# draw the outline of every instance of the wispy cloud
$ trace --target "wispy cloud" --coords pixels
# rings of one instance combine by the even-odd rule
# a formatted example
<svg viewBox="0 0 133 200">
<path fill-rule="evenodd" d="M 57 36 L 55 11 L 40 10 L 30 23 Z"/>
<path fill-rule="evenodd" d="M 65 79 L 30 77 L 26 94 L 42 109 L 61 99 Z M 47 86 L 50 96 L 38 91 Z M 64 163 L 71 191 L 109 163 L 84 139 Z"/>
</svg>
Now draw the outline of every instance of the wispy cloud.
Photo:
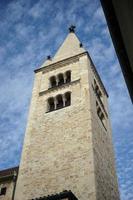
<svg viewBox="0 0 133 200">
<path fill-rule="evenodd" d="M 0 161 L 1 159 L 0 167 L 1 169 L 13 166 L 19 164 L 20 157 L 28 112 L 34 75 L 33 70 L 43 62 L 46 56 L 50 54 L 53 55 L 65 37 L 68 26 L 73 23 L 77 26 L 77 32 L 87 50 L 88 50 L 97 68 L 108 91 L 110 97 L 109 98 L 110 108 L 113 130 L 113 138 L 115 147 L 118 173 L 122 200 L 129 200 L 133 199 L 133 188 L 132 190 L 133 179 L 132 175 L 133 159 L 132 153 L 133 145 L 132 141 L 133 139 L 132 132 L 133 114 L 131 102 L 121 72 L 107 27 L 103 12 L 101 7 L 99 1 L 81 0 L 78 1 L 74 0 L 66 2 L 61 0 L 57 1 L 51 0 L 52 1 L 44 0 L 34 1 L 14 0 L 7 4 L 3 4 L 0 14 L 1 18 L 0 25 L 1 32 L 0 49 L 0 64 L 1 68 L 0 81 L 0 89 L 1 93 L 0 104 L 0 123 Z"/>
</svg>

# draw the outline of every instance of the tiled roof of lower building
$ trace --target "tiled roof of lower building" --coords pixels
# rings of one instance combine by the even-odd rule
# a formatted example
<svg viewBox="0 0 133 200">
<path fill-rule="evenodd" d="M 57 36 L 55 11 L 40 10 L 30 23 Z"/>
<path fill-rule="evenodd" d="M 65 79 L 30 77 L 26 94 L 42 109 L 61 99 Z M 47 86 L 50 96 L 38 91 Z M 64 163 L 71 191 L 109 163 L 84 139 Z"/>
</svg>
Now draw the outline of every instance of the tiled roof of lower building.
<svg viewBox="0 0 133 200">
<path fill-rule="evenodd" d="M 72 191 L 69 190 L 69 191 L 66 190 L 62 192 L 57 194 L 54 194 L 46 196 L 33 199 L 31 200 L 59 200 L 63 199 L 74 200 L 78 200 L 74 194 L 73 195 Z"/>
<path fill-rule="evenodd" d="M 18 173 L 19 167 L 17 167 L 19 166 L 7 169 L 0 171 L 0 182 L 7 181 L 8 180 L 12 180 L 14 177 L 16 179 Z"/>
</svg>

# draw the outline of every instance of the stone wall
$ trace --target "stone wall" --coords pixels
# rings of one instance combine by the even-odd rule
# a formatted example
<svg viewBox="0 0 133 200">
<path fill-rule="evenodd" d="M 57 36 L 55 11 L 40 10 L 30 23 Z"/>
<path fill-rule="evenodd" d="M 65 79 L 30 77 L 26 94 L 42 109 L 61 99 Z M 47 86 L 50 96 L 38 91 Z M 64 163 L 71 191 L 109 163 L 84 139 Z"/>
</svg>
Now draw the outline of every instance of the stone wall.
<svg viewBox="0 0 133 200">
<path fill-rule="evenodd" d="M 31 105 L 30 112 L 26 134 L 22 156 L 16 192 L 15 200 L 26 200 L 42 196 L 46 196 L 54 193 L 58 193 L 64 190 L 71 190 L 78 199 L 87 200 L 85 199 L 95 200 L 94 168 L 93 157 L 92 141 L 91 118 L 91 113 L 89 93 L 88 74 L 88 65 L 87 67 L 88 59 L 86 54 L 77 60 L 63 65 L 64 66 L 50 68 L 36 74 Z M 67 91 L 71 91 L 71 106 L 55 111 L 47 113 L 47 99 L 52 96 L 65 93 Z M 71 83 L 65 86 L 52 90 L 47 90 L 49 85 L 48 81 L 50 76 L 66 71 L 67 70 L 71 70 L 72 78 Z"/>
<path fill-rule="evenodd" d="M 94 76 L 98 83 L 103 95 L 102 101 L 108 114 L 107 105 L 107 97 L 100 81 L 92 69 L 90 61 L 87 54 L 81 56 L 77 56 L 69 61 L 63 62 L 43 68 L 42 70 L 36 72 L 28 122 L 27 126 L 18 179 L 16 190 L 15 200 L 27 200 L 38 197 L 61 192 L 64 190 L 71 190 L 79 200 L 119 200 L 118 193 L 117 182 L 114 165 L 114 159 L 111 136 L 111 132 L 109 124 L 109 120 L 106 120 L 106 131 L 97 115 L 96 106 L 96 98 L 92 86 L 94 82 Z M 69 90 L 71 93 L 71 105 L 62 109 L 51 112 L 47 112 L 47 100 L 49 97 L 53 97 L 59 94 L 63 94 Z M 50 77 L 59 73 L 63 73 L 67 70 L 71 70 L 72 79 L 70 84 L 63 85 L 54 89 L 49 89 L 49 79 Z"/>
<path fill-rule="evenodd" d="M 117 178 L 115 168 L 115 162 L 113 149 L 112 138 L 108 108 L 107 97 L 105 93 L 102 90 L 97 78 L 93 72 L 91 75 L 91 85 L 90 89 L 91 97 L 91 102 L 92 114 L 91 112 L 92 120 L 92 128 L 93 144 L 94 156 L 95 170 L 96 190 L 96 199 L 99 200 L 119 200 L 119 195 Z M 94 79 L 96 80 L 98 85 L 101 90 L 102 94 L 102 100 L 104 107 L 104 109 L 99 101 L 99 99 L 96 95 L 93 87 L 94 85 Z M 105 117 L 105 127 L 102 123 L 97 114 L 96 101 L 97 101 Z"/>
</svg>

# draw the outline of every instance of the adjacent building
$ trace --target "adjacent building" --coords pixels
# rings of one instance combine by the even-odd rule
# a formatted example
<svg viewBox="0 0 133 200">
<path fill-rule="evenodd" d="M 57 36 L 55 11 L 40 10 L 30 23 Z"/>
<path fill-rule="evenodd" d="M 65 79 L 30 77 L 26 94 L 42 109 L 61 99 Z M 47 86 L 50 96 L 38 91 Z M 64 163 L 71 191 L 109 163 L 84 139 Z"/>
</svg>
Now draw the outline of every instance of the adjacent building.
<svg viewBox="0 0 133 200">
<path fill-rule="evenodd" d="M 101 0 L 101 2 L 110 32 L 115 49 L 119 60 L 120 64 L 127 86 L 132 101 L 133 103 L 133 52 L 133 36 L 132 38 L 133 32 L 133 1 L 131 0 L 105 0 Z"/>
<path fill-rule="evenodd" d="M 20 167 L 16 167 L 12 168 L 0 171 L 0 200 L 13 200 L 14 198 L 16 184 L 17 176 L 19 168 Z"/>
</svg>

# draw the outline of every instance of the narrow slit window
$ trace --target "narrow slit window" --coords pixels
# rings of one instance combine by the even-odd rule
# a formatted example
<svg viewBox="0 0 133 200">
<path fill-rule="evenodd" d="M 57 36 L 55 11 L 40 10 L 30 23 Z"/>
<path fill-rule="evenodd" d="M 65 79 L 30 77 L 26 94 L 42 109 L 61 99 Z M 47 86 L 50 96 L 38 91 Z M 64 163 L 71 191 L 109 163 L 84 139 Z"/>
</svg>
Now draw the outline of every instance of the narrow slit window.
<svg viewBox="0 0 133 200">
<path fill-rule="evenodd" d="M 50 88 L 57 86 L 56 85 L 56 77 L 54 76 L 53 75 L 50 79 Z"/>
<path fill-rule="evenodd" d="M 57 101 L 56 108 L 58 109 L 63 108 L 63 100 L 62 95 L 58 95 L 56 98 L 56 103 Z"/>
<path fill-rule="evenodd" d="M 48 110 L 49 112 L 55 110 L 55 108 L 54 97 L 53 99 L 52 97 L 48 99 Z"/>
<path fill-rule="evenodd" d="M 66 93 L 65 94 L 65 106 L 67 106 L 71 105 L 71 94 L 72 93 L 68 92 Z"/>
<path fill-rule="evenodd" d="M 60 85 L 64 84 L 64 78 L 63 74 L 59 74 L 58 77 L 58 83 L 59 87 Z"/>
<path fill-rule="evenodd" d="M 105 117 L 100 107 L 99 106 L 97 100 L 96 103 L 97 114 L 102 123 L 102 124 L 106 130 L 106 122 Z"/>
<path fill-rule="evenodd" d="M 102 93 L 98 85 L 95 80 L 94 78 L 94 84 L 95 92 L 98 98 L 98 99 L 102 101 Z"/>
<path fill-rule="evenodd" d="M 71 81 L 71 71 L 67 71 L 66 74 L 66 83 L 72 82 Z"/>
</svg>

